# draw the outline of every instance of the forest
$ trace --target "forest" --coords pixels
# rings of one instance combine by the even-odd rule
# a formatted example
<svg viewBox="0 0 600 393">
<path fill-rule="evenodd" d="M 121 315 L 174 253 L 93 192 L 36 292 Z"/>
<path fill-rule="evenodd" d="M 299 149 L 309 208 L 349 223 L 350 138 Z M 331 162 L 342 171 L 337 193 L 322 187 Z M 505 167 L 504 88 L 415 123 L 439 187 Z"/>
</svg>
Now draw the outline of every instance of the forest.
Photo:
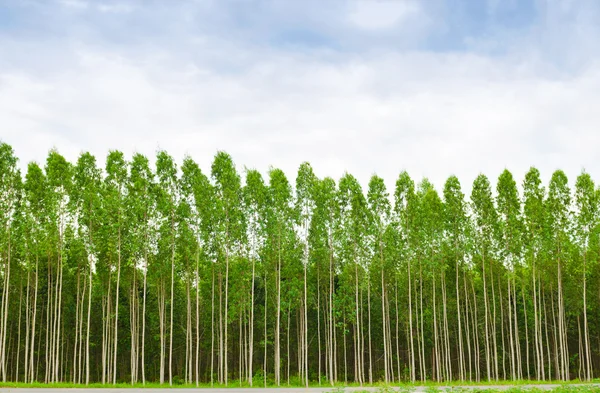
<svg viewBox="0 0 600 393">
<path fill-rule="evenodd" d="M 151 157 L 110 150 L 101 169 L 93 155 L 83 152 L 74 163 L 51 149 L 44 164 L 28 163 L 23 171 L 11 145 L 0 143 L 0 372 L 2 381 L 89 384 L 142 383 L 224 385 L 235 383 L 249 386 L 395 382 L 534 380 L 591 380 L 600 373 L 600 193 L 589 173 L 581 172 L 572 184 L 562 170 L 556 170 L 545 185 L 539 171 L 533 166 L 519 185 L 507 169 L 493 183 L 483 173 L 476 177 L 466 197 L 456 176 L 450 176 L 439 191 L 426 179 L 416 181 L 402 171 L 391 189 L 375 174 L 364 187 L 348 172 L 338 180 L 318 176 L 309 163 L 302 163 L 292 183 L 281 169 L 270 168 L 265 175 L 254 169 L 239 171 L 228 153 L 217 152 L 209 169 L 203 171 L 190 156 L 179 163 L 164 150 Z"/>
</svg>

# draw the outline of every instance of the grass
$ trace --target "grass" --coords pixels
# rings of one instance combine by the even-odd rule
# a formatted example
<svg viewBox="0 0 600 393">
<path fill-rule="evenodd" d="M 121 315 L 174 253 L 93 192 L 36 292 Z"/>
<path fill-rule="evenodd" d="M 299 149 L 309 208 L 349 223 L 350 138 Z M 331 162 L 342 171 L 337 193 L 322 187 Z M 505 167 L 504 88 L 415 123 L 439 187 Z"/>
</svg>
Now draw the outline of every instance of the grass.
<svg viewBox="0 0 600 393">
<path fill-rule="evenodd" d="M 394 392 L 407 393 L 413 391 L 416 386 L 425 386 L 428 393 L 443 392 L 461 393 L 466 392 L 482 392 L 493 393 L 497 390 L 471 388 L 465 389 L 459 386 L 473 386 L 500 385 L 505 386 L 509 385 L 514 387 L 503 392 L 517 393 L 522 392 L 541 392 L 541 390 L 524 387 L 524 385 L 542 385 L 553 384 L 561 386 L 551 391 L 558 393 L 600 393 L 599 378 L 589 383 L 576 380 L 568 382 L 558 381 L 534 381 L 530 380 L 508 381 L 483 381 L 478 383 L 466 381 L 439 382 L 387 384 L 380 382 L 372 384 L 363 384 L 364 387 L 376 387 L 378 393 L 390 393 Z M 158 383 L 151 382 L 144 385 L 140 383 L 135 384 L 127 383 L 108 384 L 94 383 L 87 385 L 64 382 L 47 384 L 40 382 L 27 383 L 19 382 L 0 382 L 0 387 L 13 388 L 58 388 L 62 389 L 75 388 L 196 388 L 196 384 L 176 384 L 169 386 L 168 382 L 162 385 Z M 336 383 L 332 388 L 326 381 L 320 385 L 312 380 L 308 386 L 315 387 L 331 388 L 330 393 L 345 393 L 345 387 L 359 387 L 359 383 Z M 203 388 L 247 388 L 251 386 L 247 383 L 234 380 L 227 385 L 219 384 L 202 383 L 197 386 Z M 300 380 L 290 380 L 290 385 L 285 381 L 281 384 L 280 388 L 293 387 L 304 387 Z M 264 388 L 262 377 L 259 381 L 255 381 L 254 388 Z M 273 382 L 268 380 L 267 387 L 277 387 Z M 572 386 L 576 384 L 584 386 Z"/>
<path fill-rule="evenodd" d="M 542 393 L 546 392 L 563 393 L 596 393 L 600 392 L 600 388 L 596 385 L 584 386 L 574 386 L 567 384 L 550 390 L 542 390 L 537 388 L 521 387 L 517 386 L 509 388 L 508 390 L 484 389 L 457 387 L 444 387 L 428 386 L 425 391 L 427 393 L 500 393 Z M 414 391 L 414 387 L 404 386 L 406 387 L 392 388 L 381 388 L 376 391 L 379 393 L 390 393 L 394 392 L 403 393 L 410 393 Z M 331 393 L 344 393 L 343 387 L 332 391 Z M 364 391 L 354 391 L 351 393 L 372 393 L 374 392 Z"/>
</svg>

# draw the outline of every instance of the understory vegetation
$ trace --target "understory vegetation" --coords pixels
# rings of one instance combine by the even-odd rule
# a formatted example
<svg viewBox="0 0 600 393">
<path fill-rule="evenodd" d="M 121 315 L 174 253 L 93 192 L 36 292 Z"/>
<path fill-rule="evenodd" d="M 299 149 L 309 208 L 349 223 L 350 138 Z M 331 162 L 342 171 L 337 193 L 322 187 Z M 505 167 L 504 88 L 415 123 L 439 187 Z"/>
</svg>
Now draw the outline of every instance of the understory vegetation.
<svg viewBox="0 0 600 393">
<path fill-rule="evenodd" d="M 318 177 L 308 163 L 301 164 L 293 184 L 281 169 L 271 168 L 265 176 L 252 168 L 239 173 L 229 154 L 218 152 L 206 173 L 188 156 L 179 165 L 165 150 L 150 159 L 138 153 L 129 158 L 119 151 L 109 152 L 103 170 L 89 152 L 70 162 L 53 149 L 44 164 L 29 163 L 23 173 L 11 146 L 0 143 L 0 374 L 3 382 L 116 385 L 120 383 L 198 386 L 258 386 L 449 382 L 592 380 L 600 371 L 600 191 L 585 171 L 571 185 L 565 173 L 557 169 L 545 185 L 538 170 L 532 167 L 519 185 L 507 169 L 499 175 L 495 187 L 483 173 L 472 184 L 470 196 L 464 196 L 459 180 L 451 175 L 439 192 L 426 178 L 416 182 L 404 171 L 389 192 L 382 178 L 374 175 L 364 188 L 350 173 L 337 180 Z"/>
</svg>

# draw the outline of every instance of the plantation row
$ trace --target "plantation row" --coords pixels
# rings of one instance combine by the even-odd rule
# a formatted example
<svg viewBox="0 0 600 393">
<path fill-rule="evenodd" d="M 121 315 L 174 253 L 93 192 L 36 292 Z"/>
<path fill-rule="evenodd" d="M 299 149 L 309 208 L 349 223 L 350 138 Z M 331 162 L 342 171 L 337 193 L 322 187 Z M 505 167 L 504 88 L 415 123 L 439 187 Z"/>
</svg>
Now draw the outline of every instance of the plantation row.
<svg viewBox="0 0 600 393">
<path fill-rule="evenodd" d="M 121 152 L 110 151 L 103 171 L 92 155 L 84 152 L 74 164 L 52 150 L 43 167 L 31 162 L 22 175 L 11 147 L 0 143 L 0 368 L 3 381 L 93 383 L 141 382 L 178 383 L 308 384 L 315 383 L 525 379 L 547 380 L 592 379 L 600 370 L 600 194 L 589 175 L 582 172 L 571 191 L 565 173 L 556 170 L 547 186 L 542 184 L 538 170 L 531 168 L 520 188 L 507 170 L 499 176 L 495 192 L 484 174 L 475 179 L 470 197 L 463 195 L 458 178 L 449 177 L 440 193 L 425 179 L 416 185 L 406 172 L 400 173 L 394 188 L 388 192 L 382 179 L 374 175 L 365 190 L 350 173 L 338 180 L 317 177 L 308 163 L 300 165 L 294 188 L 281 170 L 271 168 L 266 179 L 255 169 L 238 173 L 229 154 L 218 152 L 208 175 L 189 157 L 180 166 L 164 151 L 158 152 L 154 166 L 140 153 L 128 159 Z"/>
</svg>

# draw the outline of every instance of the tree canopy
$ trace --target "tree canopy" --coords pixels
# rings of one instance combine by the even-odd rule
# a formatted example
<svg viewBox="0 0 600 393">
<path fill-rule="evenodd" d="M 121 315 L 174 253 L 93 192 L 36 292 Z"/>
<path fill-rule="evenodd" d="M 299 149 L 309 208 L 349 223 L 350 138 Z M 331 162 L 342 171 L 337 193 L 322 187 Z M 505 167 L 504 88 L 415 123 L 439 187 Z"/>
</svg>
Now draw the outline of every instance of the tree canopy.
<svg viewBox="0 0 600 393">
<path fill-rule="evenodd" d="M 0 149 L 0 373 L 3 381 L 92 383 L 147 382 L 227 385 L 236 379 L 247 385 L 368 382 L 528 379 L 592 379 L 600 373 L 600 192 L 589 173 L 581 172 L 572 186 L 564 171 L 555 171 L 545 186 L 537 169 L 530 168 L 521 184 L 505 169 L 494 183 L 483 173 L 474 180 L 471 195 L 465 196 L 458 178 L 450 175 L 440 191 L 426 179 L 414 180 L 404 171 L 390 190 L 381 177 L 373 175 L 364 189 L 355 176 L 346 173 L 337 181 L 319 176 L 309 163 L 301 163 L 294 182 L 279 168 L 270 168 L 266 175 L 252 168 L 240 172 L 229 154 L 219 151 L 206 172 L 189 156 L 180 163 L 163 150 L 152 159 L 138 153 L 129 158 L 117 150 L 108 153 L 104 170 L 91 153 L 82 153 L 74 164 L 52 149 L 44 165 L 30 162 L 22 175 L 12 147 L 2 142 Z"/>
</svg>

